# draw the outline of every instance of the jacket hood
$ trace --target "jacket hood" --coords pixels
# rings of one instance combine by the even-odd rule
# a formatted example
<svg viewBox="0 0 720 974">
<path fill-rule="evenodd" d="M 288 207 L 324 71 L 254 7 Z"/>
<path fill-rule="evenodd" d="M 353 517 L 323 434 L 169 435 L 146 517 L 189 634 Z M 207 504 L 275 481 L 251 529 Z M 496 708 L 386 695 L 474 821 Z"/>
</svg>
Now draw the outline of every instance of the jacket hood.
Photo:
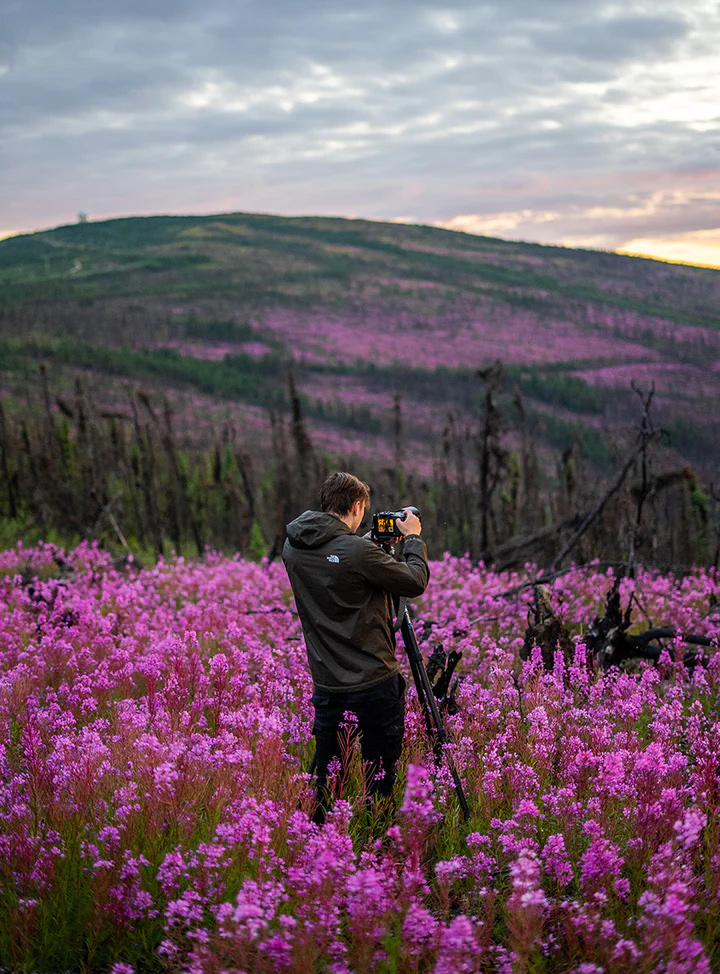
<svg viewBox="0 0 720 974">
<path fill-rule="evenodd" d="M 339 536 L 352 533 L 349 527 L 336 516 L 328 513 L 315 511 L 307 511 L 285 526 L 289 542 L 292 547 L 305 549 L 316 548 Z"/>
</svg>

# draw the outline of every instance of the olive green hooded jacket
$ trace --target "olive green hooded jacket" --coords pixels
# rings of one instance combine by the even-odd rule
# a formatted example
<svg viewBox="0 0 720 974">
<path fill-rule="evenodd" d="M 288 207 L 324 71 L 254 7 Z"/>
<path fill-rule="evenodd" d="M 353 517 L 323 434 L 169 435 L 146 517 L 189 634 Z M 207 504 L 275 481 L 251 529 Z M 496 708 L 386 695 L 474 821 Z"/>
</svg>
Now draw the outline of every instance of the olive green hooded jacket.
<svg viewBox="0 0 720 974">
<path fill-rule="evenodd" d="M 416 597 L 424 592 L 429 580 L 426 546 L 418 535 L 409 536 L 403 543 L 405 561 L 398 561 L 371 541 L 355 534 L 335 514 L 307 511 L 287 526 L 287 536 L 282 557 L 288 572 L 305 638 L 309 664 L 315 688 L 330 692 L 348 692 L 371 687 L 392 677 L 399 669 L 395 654 L 392 596 Z"/>
</svg>

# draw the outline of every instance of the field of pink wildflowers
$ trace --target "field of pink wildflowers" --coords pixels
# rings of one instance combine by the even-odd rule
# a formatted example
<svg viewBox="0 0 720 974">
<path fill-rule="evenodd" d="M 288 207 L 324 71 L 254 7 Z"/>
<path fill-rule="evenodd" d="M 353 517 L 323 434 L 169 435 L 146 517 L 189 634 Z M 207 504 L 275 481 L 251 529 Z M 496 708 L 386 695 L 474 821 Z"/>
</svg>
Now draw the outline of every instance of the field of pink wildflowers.
<svg viewBox="0 0 720 974">
<path fill-rule="evenodd" d="M 501 596 L 518 578 L 448 557 L 431 565 L 433 581 L 418 607 L 423 649 L 439 640 L 462 651 L 461 712 L 446 721 L 473 815 L 463 823 L 448 774 L 429 757 L 421 715 L 411 697 L 396 809 L 366 806 L 356 752 L 325 828 L 310 823 L 311 689 L 300 631 L 283 567 L 209 555 L 203 561 L 163 560 L 153 568 L 116 570 L 105 553 L 84 544 L 67 553 L 50 546 L 0 553 L 0 962 L 22 971 L 84 970 L 222 972 L 507 972 L 687 974 L 720 970 L 720 654 L 690 676 L 670 655 L 658 666 L 598 675 L 588 666 L 582 638 L 612 582 L 611 573 L 578 569 L 556 581 L 551 593 L 557 612 L 576 636 L 576 659 L 545 674 L 538 657 L 519 663 L 527 613 L 526 601 Z M 623 606 L 634 591 L 652 622 L 717 636 L 720 577 L 700 571 L 682 580 L 648 573 L 622 583 Z"/>
</svg>

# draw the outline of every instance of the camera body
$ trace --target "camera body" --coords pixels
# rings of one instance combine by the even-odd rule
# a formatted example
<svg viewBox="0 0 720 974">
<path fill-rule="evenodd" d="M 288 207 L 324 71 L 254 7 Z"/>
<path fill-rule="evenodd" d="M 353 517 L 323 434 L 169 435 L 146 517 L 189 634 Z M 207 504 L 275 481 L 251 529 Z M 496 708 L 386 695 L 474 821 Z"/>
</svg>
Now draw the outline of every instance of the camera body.
<svg viewBox="0 0 720 974">
<path fill-rule="evenodd" d="M 405 521 L 407 509 L 421 519 L 419 510 L 414 507 L 410 507 L 405 510 L 397 511 L 393 512 L 389 511 L 380 512 L 373 514 L 372 527 L 370 536 L 372 541 L 383 546 L 391 544 L 402 536 L 401 532 L 397 529 L 397 521 Z"/>
</svg>

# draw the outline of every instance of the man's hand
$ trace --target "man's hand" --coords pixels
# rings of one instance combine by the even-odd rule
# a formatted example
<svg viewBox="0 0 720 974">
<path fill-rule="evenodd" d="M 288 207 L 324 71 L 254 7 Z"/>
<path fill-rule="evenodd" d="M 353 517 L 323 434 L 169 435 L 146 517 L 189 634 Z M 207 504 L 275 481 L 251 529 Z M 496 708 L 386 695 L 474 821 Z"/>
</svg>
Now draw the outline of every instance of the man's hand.
<svg viewBox="0 0 720 974">
<path fill-rule="evenodd" d="M 420 519 L 407 508 L 405 508 L 406 515 L 404 520 L 396 519 L 397 530 L 404 536 L 411 534 L 420 535 L 422 528 Z"/>
</svg>

